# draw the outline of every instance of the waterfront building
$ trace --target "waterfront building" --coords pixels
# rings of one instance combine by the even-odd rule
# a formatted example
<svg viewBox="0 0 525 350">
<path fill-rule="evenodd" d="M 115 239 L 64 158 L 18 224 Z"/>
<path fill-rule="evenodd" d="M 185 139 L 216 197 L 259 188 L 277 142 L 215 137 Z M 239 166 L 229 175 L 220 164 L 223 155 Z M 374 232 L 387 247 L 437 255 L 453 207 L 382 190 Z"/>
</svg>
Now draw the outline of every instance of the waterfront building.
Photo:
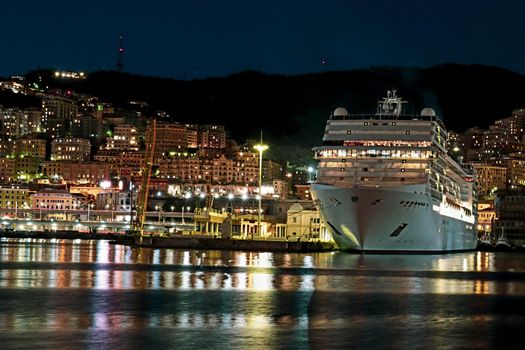
<svg viewBox="0 0 525 350">
<path fill-rule="evenodd" d="M 91 152 L 91 145 L 89 139 L 67 138 L 59 138 L 51 142 L 51 160 L 57 160 L 80 161 L 89 161 Z"/>
<path fill-rule="evenodd" d="M 87 183 L 98 184 L 100 181 L 109 179 L 110 171 L 110 167 L 108 163 L 100 162 L 79 162 L 57 161 L 47 161 L 42 163 L 42 174 L 49 178 L 61 178 L 68 183 Z"/>
<path fill-rule="evenodd" d="M 30 196 L 30 205 L 32 209 L 39 209 L 41 212 L 40 217 L 42 217 L 42 210 L 49 217 L 61 220 L 65 220 L 72 215 L 76 213 L 81 204 L 79 199 L 71 194 L 69 191 L 61 189 L 45 188 L 31 195 Z"/>
<path fill-rule="evenodd" d="M 521 193 L 503 194 L 497 198 L 496 205 L 496 213 L 497 219 L 494 225 L 494 234 L 498 237 L 503 237 L 513 246 L 521 247 L 525 245 L 525 196 L 522 191 Z"/>
<path fill-rule="evenodd" d="M 312 201 L 310 207 L 303 207 L 300 203 L 296 202 L 290 206 L 287 212 L 286 229 L 286 235 L 288 240 L 308 240 L 313 239 L 327 242 L 332 240 L 329 233 L 321 222 L 318 210 L 314 206 Z"/>
<path fill-rule="evenodd" d="M 478 217 L 477 221 L 478 229 L 478 235 L 481 236 L 484 234 L 488 234 L 492 233 L 494 221 L 496 220 L 496 213 L 494 205 L 494 201 L 490 200 L 491 201 L 480 201 L 477 206 Z"/>
<path fill-rule="evenodd" d="M 29 200 L 30 192 L 27 187 L 23 187 L 11 185 L 12 186 L 0 186 L 0 208 L 13 209 L 20 209 L 27 208 L 29 204 Z M 10 216 L 16 216 L 17 212 L 13 213 L 9 212 Z"/>
<path fill-rule="evenodd" d="M 103 210 L 110 210 L 118 212 L 125 212 L 129 219 L 129 214 L 131 210 L 131 206 L 130 195 L 129 191 L 123 191 L 107 190 L 97 194 L 96 199 L 96 209 Z"/>
</svg>

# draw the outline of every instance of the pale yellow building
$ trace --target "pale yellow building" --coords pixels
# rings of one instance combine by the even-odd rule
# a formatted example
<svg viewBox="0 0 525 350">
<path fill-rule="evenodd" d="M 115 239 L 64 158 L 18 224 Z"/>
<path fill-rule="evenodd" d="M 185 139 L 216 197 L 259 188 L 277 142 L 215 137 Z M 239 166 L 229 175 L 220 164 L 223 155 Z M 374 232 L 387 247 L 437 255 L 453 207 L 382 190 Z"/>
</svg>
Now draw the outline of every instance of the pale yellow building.
<svg viewBox="0 0 525 350">
<path fill-rule="evenodd" d="M 492 190 L 497 189 L 505 189 L 507 181 L 507 168 L 503 166 L 499 166 L 479 164 L 474 164 L 473 166 L 476 171 L 477 175 L 478 187 L 478 192 L 480 196 L 488 195 Z"/>
</svg>

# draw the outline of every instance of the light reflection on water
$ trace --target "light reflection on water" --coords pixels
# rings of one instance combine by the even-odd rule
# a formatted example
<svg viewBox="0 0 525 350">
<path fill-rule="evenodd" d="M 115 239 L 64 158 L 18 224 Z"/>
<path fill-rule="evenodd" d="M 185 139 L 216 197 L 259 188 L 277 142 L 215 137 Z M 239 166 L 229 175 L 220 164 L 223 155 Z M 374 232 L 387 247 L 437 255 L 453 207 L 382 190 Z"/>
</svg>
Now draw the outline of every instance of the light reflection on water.
<svg viewBox="0 0 525 350">
<path fill-rule="evenodd" d="M 516 328 L 525 326 L 525 255 L 479 252 L 443 255 L 355 255 L 344 253 L 316 253 L 300 254 L 259 252 L 133 249 L 100 241 L 43 240 L 15 240 L 1 239 L 0 244 L 0 330 L 3 348 L 39 348 L 74 347 L 80 344 L 98 347 L 102 338 L 104 347 L 129 348 L 146 341 L 159 347 L 211 347 L 218 342 L 222 347 L 237 348 L 372 347 L 377 346 L 412 347 L 431 340 L 439 347 L 490 347 L 501 336 L 520 338 L 523 332 L 513 332 Z M 447 337 L 455 339 L 455 343 L 444 341 Z"/>
</svg>

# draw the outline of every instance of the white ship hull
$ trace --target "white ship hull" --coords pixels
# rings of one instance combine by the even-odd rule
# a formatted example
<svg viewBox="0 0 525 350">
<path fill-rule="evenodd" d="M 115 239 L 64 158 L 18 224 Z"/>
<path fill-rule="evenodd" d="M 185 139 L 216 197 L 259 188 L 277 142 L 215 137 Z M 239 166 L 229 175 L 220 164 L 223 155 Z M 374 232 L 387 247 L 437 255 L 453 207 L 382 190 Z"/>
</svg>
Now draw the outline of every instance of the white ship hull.
<svg viewBox="0 0 525 350">
<path fill-rule="evenodd" d="M 445 206 L 425 193 L 425 185 L 410 185 L 384 188 L 372 188 L 362 187 L 342 188 L 330 185 L 312 184 L 312 194 L 320 207 L 321 218 L 341 250 L 375 251 L 382 252 L 402 251 L 411 252 L 436 252 L 474 250 L 477 243 L 474 215 L 464 215 Z"/>
</svg>

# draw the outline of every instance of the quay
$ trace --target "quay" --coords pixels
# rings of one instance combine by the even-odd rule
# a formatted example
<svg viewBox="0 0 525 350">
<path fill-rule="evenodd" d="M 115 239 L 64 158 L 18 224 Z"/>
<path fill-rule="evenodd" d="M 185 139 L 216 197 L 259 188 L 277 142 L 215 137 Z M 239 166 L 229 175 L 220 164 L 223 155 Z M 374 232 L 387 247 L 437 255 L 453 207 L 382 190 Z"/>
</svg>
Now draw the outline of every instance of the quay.
<svg viewBox="0 0 525 350">
<path fill-rule="evenodd" d="M 310 252 L 333 251 L 338 249 L 334 244 L 328 242 L 302 241 L 298 240 L 294 241 L 259 239 L 250 240 L 246 239 L 230 238 L 217 238 L 212 236 L 192 234 L 178 235 L 170 237 L 164 237 L 156 235 L 150 235 L 141 237 L 125 234 L 103 233 L 88 233 L 69 230 L 45 231 L 12 231 L 0 230 L 0 237 L 6 238 L 31 239 L 70 239 L 93 240 L 109 240 L 113 243 L 127 245 L 134 247 L 141 247 L 157 249 L 169 248 L 178 249 L 219 250 L 234 250 L 280 252 Z"/>
<path fill-rule="evenodd" d="M 303 241 L 265 240 L 258 239 L 250 240 L 249 239 L 217 238 L 201 235 L 179 235 L 181 236 L 168 238 L 160 237 L 136 237 L 134 243 L 135 246 L 155 248 L 176 248 L 206 250 L 237 250 L 260 251 L 285 252 L 307 252 L 332 251 L 337 249 L 334 244 L 327 242 Z"/>
</svg>

